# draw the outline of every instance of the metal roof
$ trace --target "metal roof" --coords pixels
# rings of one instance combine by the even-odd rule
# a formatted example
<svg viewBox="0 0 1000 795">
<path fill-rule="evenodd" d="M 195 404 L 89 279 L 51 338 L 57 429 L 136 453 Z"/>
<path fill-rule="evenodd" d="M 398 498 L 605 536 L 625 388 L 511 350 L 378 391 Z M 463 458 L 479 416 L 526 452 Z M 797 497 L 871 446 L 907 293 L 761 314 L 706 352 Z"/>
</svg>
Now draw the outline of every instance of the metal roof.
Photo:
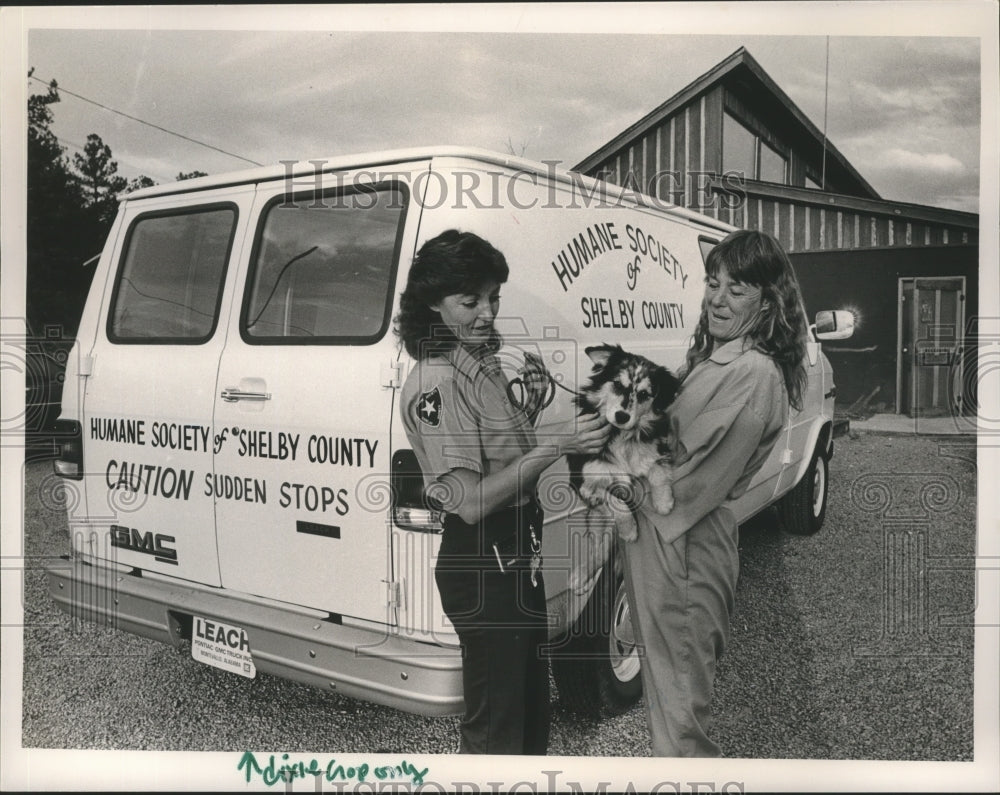
<svg viewBox="0 0 1000 795">
<path fill-rule="evenodd" d="M 812 189 L 751 180 L 742 180 L 738 188 L 749 196 L 793 203 L 800 206 L 812 206 L 828 209 L 862 213 L 872 215 L 978 230 L 979 226 L 979 215 L 975 213 L 935 207 L 906 202 L 867 198 Z M 722 191 L 732 188 L 732 184 L 726 183 L 721 178 L 715 178 L 709 183 L 713 190 Z"/>
</svg>

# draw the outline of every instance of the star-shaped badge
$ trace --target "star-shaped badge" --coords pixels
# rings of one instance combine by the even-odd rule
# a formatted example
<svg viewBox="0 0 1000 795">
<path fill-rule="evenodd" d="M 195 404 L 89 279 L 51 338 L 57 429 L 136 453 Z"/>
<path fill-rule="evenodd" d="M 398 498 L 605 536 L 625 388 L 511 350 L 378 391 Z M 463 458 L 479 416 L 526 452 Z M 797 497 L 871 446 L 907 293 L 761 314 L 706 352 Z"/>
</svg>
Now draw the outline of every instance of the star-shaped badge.
<svg viewBox="0 0 1000 795">
<path fill-rule="evenodd" d="M 421 394 L 416 406 L 416 416 L 419 421 L 431 427 L 437 427 L 440 423 L 442 408 L 442 401 L 440 393 L 437 387 L 427 392 Z"/>
</svg>

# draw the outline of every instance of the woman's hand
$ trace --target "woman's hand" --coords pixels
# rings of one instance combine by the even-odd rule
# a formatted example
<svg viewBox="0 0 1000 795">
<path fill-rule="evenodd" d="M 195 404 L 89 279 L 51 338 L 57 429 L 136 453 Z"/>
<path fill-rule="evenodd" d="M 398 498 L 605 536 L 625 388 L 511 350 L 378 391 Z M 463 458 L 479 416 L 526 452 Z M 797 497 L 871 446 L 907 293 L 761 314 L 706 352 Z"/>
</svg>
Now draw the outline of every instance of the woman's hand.
<svg viewBox="0 0 1000 795">
<path fill-rule="evenodd" d="M 523 409 L 532 420 L 551 400 L 551 393 L 555 388 L 551 381 L 551 377 L 542 359 L 529 351 L 524 351 L 524 366 L 518 370 L 518 374 L 524 387 L 525 392 Z"/>
<path fill-rule="evenodd" d="M 596 455 L 604 448 L 612 427 L 601 415 L 585 414 L 551 426 L 547 431 L 537 434 L 538 446 L 499 471 L 485 476 L 468 469 L 455 468 L 437 479 L 447 488 L 438 496 L 445 511 L 459 515 L 462 520 L 471 524 L 522 497 L 534 488 L 541 473 L 560 456 L 568 454 Z"/>
<path fill-rule="evenodd" d="M 587 413 L 552 426 L 540 441 L 555 446 L 561 455 L 596 455 L 604 449 L 611 431 L 611 426 L 601 415 Z"/>
</svg>

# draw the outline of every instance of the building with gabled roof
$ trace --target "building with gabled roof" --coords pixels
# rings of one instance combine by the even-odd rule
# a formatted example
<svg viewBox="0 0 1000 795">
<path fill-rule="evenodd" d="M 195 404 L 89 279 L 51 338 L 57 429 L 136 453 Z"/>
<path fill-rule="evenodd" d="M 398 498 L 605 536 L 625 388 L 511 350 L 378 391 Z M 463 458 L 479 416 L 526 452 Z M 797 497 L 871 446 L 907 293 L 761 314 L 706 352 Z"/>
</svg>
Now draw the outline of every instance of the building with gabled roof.
<svg viewBox="0 0 1000 795">
<path fill-rule="evenodd" d="M 978 301 L 978 214 L 884 199 L 768 75 L 744 47 L 739 49 L 577 164 L 575 170 L 744 228 L 760 229 L 774 235 L 792 256 L 809 310 L 851 308 L 858 319 L 857 332 L 846 344 L 824 346 L 837 375 L 839 405 L 860 412 L 874 409 L 924 416 L 971 412 L 975 407 L 975 358 L 966 339 L 975 321 Z"/>
</svg>

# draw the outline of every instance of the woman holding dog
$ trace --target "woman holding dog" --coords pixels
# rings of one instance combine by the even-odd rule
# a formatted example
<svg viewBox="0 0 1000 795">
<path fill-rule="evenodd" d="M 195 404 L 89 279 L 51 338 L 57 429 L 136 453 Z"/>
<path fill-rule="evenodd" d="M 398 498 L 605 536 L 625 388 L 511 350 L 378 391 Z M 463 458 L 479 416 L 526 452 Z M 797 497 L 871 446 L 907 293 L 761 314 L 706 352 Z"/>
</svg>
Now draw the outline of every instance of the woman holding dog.
<svg viewBox="0 0 1000 795">
<path fill-rule="evenodd" d="M 638 513 L 639 538 L 624 547 L 626 581 L 638 643 L 643 649 L 642 674 L 653 753 L 665 756 L 720 756 L 720 747 L 707 736 L 717 660 L 726 648 L 739 568 L 737 523 L 726 502 L 741 496 L 770 453 L 786 421 L 790 406 L 799 409 L 807 380 L 805 368 L 807 329 L 797 281 L 787 256 L 774 238 L 758 231 L 739 230 L 730 234 L 709 252 L 706 263 L 705 291 L 699 320 L 687 355 L 681 390 L 670 410 L 677 443 L 674 472 L 674 508 L 667 516 L 654 513 L 648 496 Z"/>
<path fill-rule="evenodd" d="M 539 556 L 543 516 L 533 492 L 541 473 L 562 454 L 598 452 L 610 427 L 596 415 L 569 422 L 540 442 L 532 428 L 548 385 L 543 369 L 528 361 L 522 375 L 529 394 L 522 409 L 512 404 L 496 353 L 502 343 L 494 326 L 500 300 L 500 288 L 510 273 L 504 257 L 494 246 L 472 233 L 449 230 L 424 243 L 413 261 L 396 322 L 396 334 L 416 363 L 403 386 L 400 409 L 406 433 L 423 471 L 426 497 L 446 513 L 435 575 L 443 609 L 455 627 L 462 646 L 465 711 L 460 730 L 460 752 L 486 754 L 546 754 L 549 729 L 549 669 L 541 647 L 547 640 L 546 601 Z"/>
</svg>

